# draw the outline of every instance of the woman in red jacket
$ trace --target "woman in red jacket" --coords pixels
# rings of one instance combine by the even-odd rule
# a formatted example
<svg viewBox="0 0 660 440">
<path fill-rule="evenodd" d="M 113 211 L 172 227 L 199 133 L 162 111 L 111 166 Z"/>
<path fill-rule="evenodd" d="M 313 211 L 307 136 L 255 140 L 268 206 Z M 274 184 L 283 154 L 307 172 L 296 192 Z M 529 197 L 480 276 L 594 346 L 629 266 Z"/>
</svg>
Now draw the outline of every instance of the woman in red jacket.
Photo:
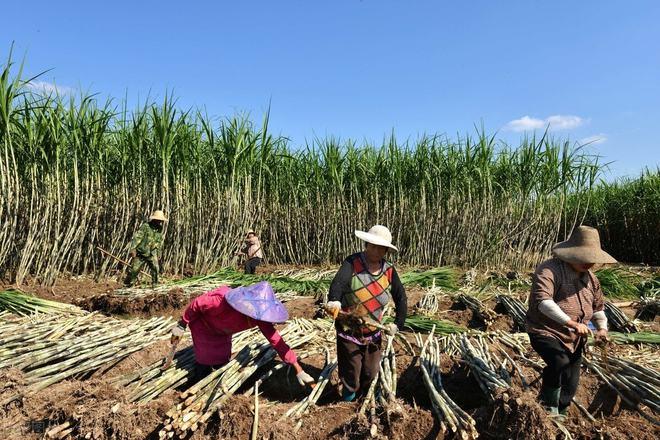
<svg viewBox="0 0 660 440">
<path fill-rule="evenodd" d="M 289 313 L 284 306 L 276 297 L 270 284 L 264 281 L 250 286 L 231 289 L 227 286 L 221 286 L 194 299 L 184 312 L 182 318 L 172 330 L 171 343 L 176 346 L 188 325 L 191 331 L 196 362 L 195 371 L 197 380 L 207 375 L 213 370 L 227 363 L 231 359 L 232 335 L 257 326 L 284 362 L 294 367 L 298 381 L 302 386 L 314 384 L 313 378 L 302 369 L 293 350 L 288 347 L 272 323 L 286 322 Z"/>
</svg>

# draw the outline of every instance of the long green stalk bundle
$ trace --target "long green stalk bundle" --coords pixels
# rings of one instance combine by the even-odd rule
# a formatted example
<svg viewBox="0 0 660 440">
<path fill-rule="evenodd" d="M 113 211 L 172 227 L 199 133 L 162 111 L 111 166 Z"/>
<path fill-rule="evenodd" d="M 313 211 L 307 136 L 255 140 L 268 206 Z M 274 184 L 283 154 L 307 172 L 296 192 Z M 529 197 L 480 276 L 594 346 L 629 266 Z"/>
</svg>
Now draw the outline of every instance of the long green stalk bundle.
<svg viewBox="0 0 660 440">
<path fill-rule="evenodd" d="M 656 345 L 660 344 L 660 333 L 654 332 L 645 332 L 625 333 L 621 333 L 613 331 L 609 332 L 609 336 L 614 343 L 622 345 L 627 344 L 652 344 Z"/>
<path fill-rule="evenodd" d="M 168 418 L 163 428 L 159 433 L 160 438 L 184 437 L 195 431 L 206 422 L 217 409 L 232 395 L 260 368 L 270 364 L 277 354 L 267 341 L 259 340 L 249 340 L 232 360 L 191 387 L 182 394 L 182 401 L 171 408 L 167 413 Z M 280 332 L 292 349 L 322 341 L 326 343 L 331 327 L 330 323 L 323 320 L 312 321 L 303 319 L 294 319 Z"/>
<path fill-rule="evenodd" d="M 0 321 L 0 368 L 16 367 L 23 371 L 28 385 L 28 392 L 38 391 L 62 380 L 74 377 L 80 377 L 98 370 L 105 370 L 131 354 L 142 349 L 155 342 L 166 338 L 173 322 L 170 318 L 152 318 L 148 320 L 135 320 L 127 321 L 108 318 L 92 313 L 76 316 L 44 315 L 36 319 L 27 318 Z M 21 396 L 15 395 L 8 398 L 4 404 Z"/>
<path fill-rule="evenodd" d="M 8 290 L 4 291 L 0 291 L 0 310 L 5 310 L 18 315 L 24 316 L 41 313 L 68 315 L 80 315 L 88 313 L 81 308 L 68 304 L 47 300 L 33 296 L 27 295 L 17 290 Z"/>
<path fill-rule="evenodd" d="M 511 295 L 498 295 L 497 300 L 506 310 L 508 315 L 513 319 L 516 326 L 519 330 L 524 330 L 526 326 L 526 320 L 527 306 L 519 299 Z"/>
<path fill-rule="evenodd" d="M 511 378 L 505 367 L 506 361 L 500 361 L 495 353 L 491 352 L 489 345 L 484 337 L 480 335 L 475 335 L 472 339 L 463 334 L 460 338 L 460 350 L 463 361 L 468 365 L 483 392 L 492 399 L 502 390 L 507 389 L 511 386 Z"/>
<path fill-rule="evenodd" d="M 628 404 L 636 408 L 640 414 L 655 424 L 660 426 L 660 420 L 648 414 L 642 409 L 641 405 L 648 407 L 656 413 L 660 413 L 660 373 L 656 370 L 625 359 L 611 356 L 594 355 L 592 359 L 583 359 L 584 364 L 595 373 Z"/>
<path fill-rule="evenodd" d="M 423 271 L 409 271 L 403 272 L 400 276 L 401 282 L 405 285 L 417 285 L 423 287 L 436 287 L 451 290 L 455 290 L 457 287 L 457 278 L 455 270 L 450 267 L 440 267 Z"/>
<path fill-rule="evenodd" d="M 611 298 L 632 299 L 639 298 L 640 293 L 636 285 L 640 281 L 640 277 L 633 273 L 625 269 L 617 267 L 607 268 L 598 270 L 595 274 L 600 282 L 603 292 L 607 297 Z"/>
<path fill-rule="evenodd" d="M 605 313 L 607 317 L 609 326 L 614 329 L 624 333 L 634 333 L 638 331 L 637 327 L 617 306 L 607 300 L 605 303 Z"/>
<path fill-rule="evenodd" d="M 316 139 L 305 145 L 292 145 L 285 137 L 271 134 L 268 113 L 259 124 L 242 115 L 218 120 L 198 111 L 178 111 L 175 98 L 167 93 L 160 103 L 148 102 L 133 110 L 113 101 L 99 102 L 91 95 L 71 99 L 30 94 L 19 68 L 14 70 L 11 60 L 0 69 L 0 225 L 0 277 L 10 277 L 20 283 L 32 274 L 45 283 L 52 283 L 60 272 L 102 274 L 119 266 L 96 251 L 96 245 L 119 257 L 127 256 L 129 239 L 152 209 L 163 209 L 168 216 L 161 266 L 167 274 L 204 273 L 229 264 L 248 227 L 259 232 L 268 262 L 276 264 L 335 264 L 361 246 L 352 231 L 379 223 L 390 226 L 400 250 L 398 263 L 435 266 L 445 265 L 520 268 L 533 267 L 557 240 L 557 233 L 566 234 L 586 210 L 589 190 L 598 179 L 601 167 L 598 159 L 562 140 L 545 135 L 524 138 L 515 149 L 482 132 L 453 140 L 441 135 L 420 135 L 418 139 L 401 141 L 392 136 L 379 145 L 332 138 Z M 567 200 L 572 193 L 578 198 L 576 215 L 568 215 Z"/>
<path fill-rule="evenodd" d="M 416 333 L 417 342 L 422 348 L 419 360 L 425 386 L 432 403 L 433 412 L 440 423 L 441 429 L 444 434 L 447 430 L 447 425 L 452 432 L 457 434 L 460 438 L 465 440 L 478 438 L 475 420 L 455 403 L 446 392 L 442 383 L 442 372 L 440 364 L 440 358 L 443 351 L 439 342 L 434 336 L 433 332 L 431 332 L 425 342 L 422 342 L 421 337 Z"/>
</svg>

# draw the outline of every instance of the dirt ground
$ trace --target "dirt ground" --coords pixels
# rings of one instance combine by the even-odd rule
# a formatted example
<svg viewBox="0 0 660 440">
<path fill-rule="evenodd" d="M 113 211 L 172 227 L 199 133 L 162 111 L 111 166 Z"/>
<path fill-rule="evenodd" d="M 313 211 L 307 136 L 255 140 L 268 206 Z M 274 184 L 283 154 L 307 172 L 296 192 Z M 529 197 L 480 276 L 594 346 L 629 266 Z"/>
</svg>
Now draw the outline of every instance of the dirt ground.
<svg viewBox="0 0 660 440">
<path fill-rule="evenodd" d="M 128 390 L 110 385 L 110 378 L 138 370 L 163 358 L 169 349 L 169 341 L 161 341 L 133 354 L 104 372 L 99 372 L 84 380 L 63 381 L 35 394 L 28 394 L 0 408 L 0 439 L 41 439 L 46 431 L 60 426 L 63 438 L 140 439 L 157 439 L 167 410 L 180 400 L 176 391 L 169 391 L 148 404 L 140 405 L 127 402 Z M 532 387 L 525 389 L 517 376 L 514 387 L 491 401 L 484 395 L 468 369 L 457 359 L 444 355 L 441 361 L 445 389 L 451 398 L 474 417 L 481 439 L 551 439 L 563 438 L 537 401 L 540 371 L 523 365 L 523 373 Z M 303 416 L 300 428 L 295 431 L 295 423 L 280 419 L 287 410 L 307 394 L 296 382 L 293 372 L 284 367 L 260 386 L 259 439 L 372 439 L 370 423 L 356 416 L 360 404 L 340 402 L 336 372 L 315 408 Z M 584 371 L 576 399 L 597 419 L 591 423 L 574 405 L 570 409 L 566 426 L 575 439 L 660 439 L 660 429 L 621 402 L 617 395 L 592 374 Z M 449 433 L 442 433 L 432 411 L 432 406 L 420 373 L 418 359 L 399 349 L 397 353 L 398 399 L 404 413 L 396 418 L 379 414 L 376 438 L 403 439 L 453 438 Z M 26 290 L 46 298 L 75 303 L 85 308 L 121 316 L 180 315 L 188 302 L 180 292 L 173 291 L 164 298 L 148 298 L 136 302 L 114 299 L 111 294 L 120 283 L 98 283 L 85 279 L 59 281 L 53 289 L 31 288 Z M 204 427 L 193 434 L 192 439 L 249 438 L 254 418 L 254 397 L 241 395 L 254 384 L 249 381 Z M 471 311 L 447 297 L 441 301 L 439 316 L 471 328 L 486 329 L 486 324 Z M 0 401 L 16 393 L 24 394 L 26 385 L 21 372 L 13 369 L 0 369 Z M 319 309 L 313 298 L 301 298 L 285 303 L 291 317 L 314 318 Z M 313 376 L 317 376 L 324 365 L 324 356 L 317 355 L 300 360 L 303 367 Z M 513 320 L 499 312 L 487 329 L 514 331 Z M 413 288 L 408 291 L 410 309 L 421 297 L 423 290 Z M 488 300 L 487 305 L 498 312 L 495 302 Z M 625 311 L 630 317 L 635 311 L 626 307 Z"/>
</svg>

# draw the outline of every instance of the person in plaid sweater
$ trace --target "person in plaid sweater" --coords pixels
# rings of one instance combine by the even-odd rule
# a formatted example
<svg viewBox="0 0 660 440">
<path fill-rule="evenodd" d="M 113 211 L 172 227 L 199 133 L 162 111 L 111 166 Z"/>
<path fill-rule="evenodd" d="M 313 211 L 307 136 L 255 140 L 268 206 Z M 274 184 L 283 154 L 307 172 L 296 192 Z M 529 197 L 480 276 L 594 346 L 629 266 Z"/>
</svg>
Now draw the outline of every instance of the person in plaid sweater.
<svg viewBox="0 0 660 440">
<path fill-rule="evenodd" d="M 384 259 L 389 250 L 399 251 L 392 243 L 392 235 L 386 226 L 376 225 L 367 232 L 355 231 L 355 235 L 366 243 L 364 251 L 349 256 L 342 264 L 331 284 L 326 309 L 336 319 L 337 339 L 338 374 L 343 386 L 342 393 L 343 401 L 353 401 L 358 393 L 365 394 L 379 370 L 381 355 L 382 333 L 380 329 L 385 307 L 392 300 L 394 304 L 396 315 L 394 323 L 386 324 L 386 333 L 391 336 L 403 328 L 407 312 L 407 299 L 405 290 L 393 265 Z"/>
</svg>

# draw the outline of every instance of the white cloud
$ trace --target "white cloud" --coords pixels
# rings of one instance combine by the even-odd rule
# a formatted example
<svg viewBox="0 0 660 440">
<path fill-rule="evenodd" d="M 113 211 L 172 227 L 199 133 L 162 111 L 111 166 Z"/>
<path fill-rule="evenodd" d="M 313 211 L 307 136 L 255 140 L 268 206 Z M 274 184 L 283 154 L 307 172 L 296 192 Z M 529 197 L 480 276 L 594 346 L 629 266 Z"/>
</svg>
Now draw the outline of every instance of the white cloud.
<svg viewBox="0 0 660 440">
<path fill-rule="evenodd" d="M 579 145 L 584 145 L 588 144 L 593 145 L 601 144 L 607 141 L 608 139 L 606 135 L 601 133 L 602 134 L 593 135 L 579 140 Z"/>
<path fill-rule="evenodd" d="M 75 92 L 74 88 L 65 86 L 61 86 L 51 83 L 45 81 L 41 81 L 33 80 L 26 84 L 26 87 L 36 93 L 48 95 L 52 94 L 65 95 L 71 94 Z"/>
<path fill-rule="evenodd" d="M 570 115 L 552 115 L 544 119 L 534 118 L 526 115 L 521 118 L 510 121 L 504 127 L 505 130 L 519 132 L 541 129 L 545 129 L 548 125 L 551 130 L 566 130 L 575 128 L 581 126 L 585 121 L 584 119 L 578 116 Z"/>
</svg>

